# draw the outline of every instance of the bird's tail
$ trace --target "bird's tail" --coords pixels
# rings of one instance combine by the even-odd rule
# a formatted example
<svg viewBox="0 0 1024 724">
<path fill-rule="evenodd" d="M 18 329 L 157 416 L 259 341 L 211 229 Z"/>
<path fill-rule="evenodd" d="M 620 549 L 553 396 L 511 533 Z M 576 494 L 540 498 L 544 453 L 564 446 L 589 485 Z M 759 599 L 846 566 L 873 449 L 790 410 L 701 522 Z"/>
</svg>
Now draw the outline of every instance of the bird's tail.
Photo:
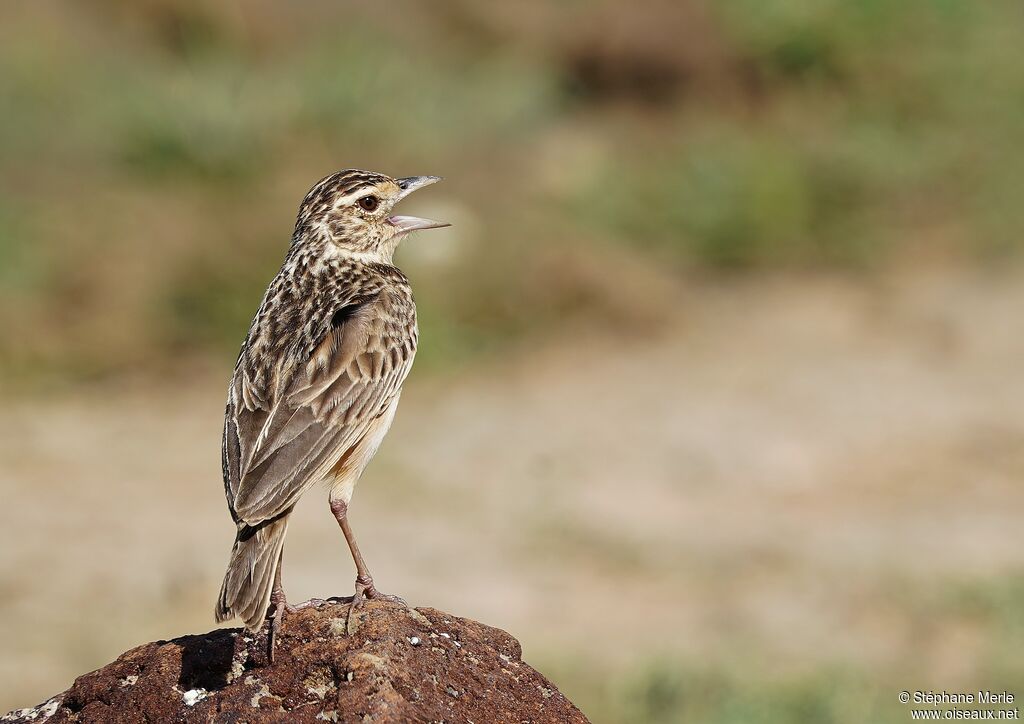
<svg viewBox="0 0 1024 724">
<path fill-rule="evenodd" d="M 275 577 L 280 561 L 290 511 L 257 527 L 240 526 L 232 551 L 230 560 L 215 609 L 216 620 L 220 622 L 236 617 L 242 620 L 247 628 L 254 630 L 262 625 L 269 605 Z"/>
</svg>

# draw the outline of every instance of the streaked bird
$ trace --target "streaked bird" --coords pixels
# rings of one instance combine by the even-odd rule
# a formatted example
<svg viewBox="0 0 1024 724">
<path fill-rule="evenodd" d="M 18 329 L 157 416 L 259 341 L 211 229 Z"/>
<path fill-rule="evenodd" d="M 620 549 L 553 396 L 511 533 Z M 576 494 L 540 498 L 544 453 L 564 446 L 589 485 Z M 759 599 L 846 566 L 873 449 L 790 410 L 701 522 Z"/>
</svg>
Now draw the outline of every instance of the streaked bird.
<svg viewBox="0 0 1024 724">
<path fill-rule="evenodd" d="M 418 339 L 415 305 L 409 280 L 392 262 L 394 250 L 410 231 L 448 226 L 428 219 L 390 214 L 394 205 L 413 191 L 441 180 L 433 175 L 394 179 L 382 174 L 347 169 L 323 178 L 303 198 L 285 262 L 267 289 L 244 342 L 229 385 L 223 434 L 222 459 L 226 498 L 238 531 L 215 610 L 218 622 L 238 616 L 253 631 L 270 618 L 269 645 L 272 659 L 275 636 L 285 610 L 296 610 L 287 603 L 282 584 L 282 553 L 290 516 L 300 496 L 316 484 L 327 484 L 331 509 L 347 541 L 357 572 L 352 608 L 366 599 L 401 600 L 378 592 L 346 517 L 354 486 L 381 443 L 394 418 L 403 383 L 412 366 Z"/>
</svg>

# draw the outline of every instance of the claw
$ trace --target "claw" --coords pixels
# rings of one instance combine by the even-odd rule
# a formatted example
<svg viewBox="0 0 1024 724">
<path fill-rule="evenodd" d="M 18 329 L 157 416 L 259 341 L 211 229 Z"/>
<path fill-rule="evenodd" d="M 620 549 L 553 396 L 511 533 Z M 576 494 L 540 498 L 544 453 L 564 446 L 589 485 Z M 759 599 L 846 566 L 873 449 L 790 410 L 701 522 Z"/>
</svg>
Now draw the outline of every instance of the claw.
<svg viewBox="0 0 1024 724">
<path fill-rule="evenodd" d="M 398 596 L 382 593 L 375 588 L 372 578 L 368 576 L 358 576 L 356 580 L 356 585 L 353 603 L 357 600 L 361 603 L 364 598 L 370 600 L 382 600 L 406 605 L 406 602 Z"/>
<path fill-rule="evenodd" d="M 326 599 L 314 598 L 289 607 L 289 614 L 307 608 L 319 608 L 326 605 L 341 603 L 346 603 L 350 602 L 350 597 L 330 597 Z"/>
<path fill-rule="evenodd" d="M 350 598 L 350 605 L 348 613 L 346 617 L 346 631 L 351 633 L 351 618 L 354 611 L 362 607 L 366 600 L 378 600 L 391 602 L 407 607 L 407 603 L 401 598 L 395 595 L 386 594 L 379 591 L 375 588 L 372 578 L 368 576 L 357 576 L 354 595 Z"/>
<path fill-rule="evenodd" d="M 275 588 L 272 593 L 271 598 L 273 609 L 268 618 L 269 623 L 268 638 L 268 659 L 269 663 L 273 664 L 275 659 L 275 648 L 277 633 L 281 626 L 285 611 L 292 612 L 296 609 L 288 604 L 284 593 L 283 588 Z"/>
</svg>

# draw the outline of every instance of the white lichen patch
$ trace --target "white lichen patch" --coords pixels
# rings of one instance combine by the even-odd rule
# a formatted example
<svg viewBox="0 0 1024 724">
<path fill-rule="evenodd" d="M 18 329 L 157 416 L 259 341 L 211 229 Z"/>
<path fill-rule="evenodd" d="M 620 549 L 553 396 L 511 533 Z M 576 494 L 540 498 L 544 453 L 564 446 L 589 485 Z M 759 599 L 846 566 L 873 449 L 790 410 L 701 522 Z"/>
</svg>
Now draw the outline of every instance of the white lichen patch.
<svg viewBox="0 0 1024 724">
<path fill-rule="evenodd" d="M 131 686 L 137 683 L 139 677 L 136 675 L 129 675 L 121 679 L 120 679 L 118 683 L 120 688 L 126 688 Z"/>
<path fill-rule="evenodd" d="M 39 705 L 34 707 L 17 709 L 6 714 L 0 717 L 0 722 L 22 720 L 43 722 L 53 716 L 59 708 L 62 701 L 62 695 L 58 695 Z"/>
<path fill-rule="evenodd" d="M 412 646 L 419 646 L 421 642 L 420 638 L 416 636 L 409 637 L 409 641 Z"/>
<path fill-rule="evenodd" d="M 254 676 L 250 675 L 243 681 L 247 685 L 259 687 L 250 700 L 250 706 L 255 707 L 253 708 L 259 707 L 260 700 L 265 697 L 270 695 L 270 690 L 266 683 L 262 682 Z"/>
<path fill-rule="evenodd" d="M 354 614 L 350 611 L 347 620 L 346 634 L 349 635 L 355 634 L 361 626 L 366 616 L 364 613 L 359 612 Z"/>
<path fill-rule="evenodd" d="M 432 626 L 431 622 L 423 615 L 414 609 L 409 608 L 407 611 L 409 616 L 419 624 L 428 628 L 431 628 Z"/>
<path fill-rule="evenodd" d="M 306 688 L 307 693 L 314 695 L 321 699 L 325 698 L 327 693 L 334 690 L 333 684 L 317 684 L 319 685 L 311 686 Z"/>
<path fill-rule="evenodd" d="M 242 647 L 232 656 L 232 665 L 226 677 L 227 683 L 231 683 L 240 677 L 245 672 L 245 664 L 248 658 L 248 648 Z"/>
<path fill-rule="evenodd" d="M 62 701 L 62 696 L 58 696 L 52 698 L 39 707 L 40 711 L 44 718 L 48 718 L 54 715 L 59 708 Z"/>
<path fill-rule="evenodd" d="M 323 700 L 329 692 L 335 691 L 336 687 L 332 676 L 329 670 L 320 669 L 310 674 L 303 682 L 307 692 Z"/>
<path fill-rule="evenodd" d="M 438 634 L 431 633 L 430 636 L 434 638 L 440 637 L 445 639 L 449 641 L 458 649 L 462 648 L 462 644 L 450 634 L 446 632 L 442 632 Z"/>
<path fill-rule="evenodd" d="M 340 721 L 339 720 L 337 711 L 332 710 L 318 713 L 315 718 L 318 720 L 336 722 Z"/>
<path fill-rule="evenodd" d="M 191 707 L 208 696 L 208 692 L 203 688 L 196 688 L 183 692 L 183 700 L 186 706 Z"/>
<path fill-rule="evenodd" d="M 245 669 L 245 655 L 240 659 L 233 659 L 231 668 L 226 677 L 227 683 L 231 683 L 244 673 Z"/>
<path fill-rule="evenodd" d="M 537 687 L 540 692 L 544 698 L 550 698 L 553 694 L 553 690 L 538 684 Z"/>
</svg>

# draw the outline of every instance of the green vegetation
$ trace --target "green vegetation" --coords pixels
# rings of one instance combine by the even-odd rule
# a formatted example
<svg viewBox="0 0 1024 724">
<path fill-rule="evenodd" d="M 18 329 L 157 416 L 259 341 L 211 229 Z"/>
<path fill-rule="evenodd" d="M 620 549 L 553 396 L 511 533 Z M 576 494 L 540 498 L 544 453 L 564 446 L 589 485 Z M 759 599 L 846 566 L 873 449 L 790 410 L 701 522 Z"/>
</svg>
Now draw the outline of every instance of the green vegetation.
<svg viewBox="0 0 1024 724">
<path fill-rule="evenodd" d="M 902 648 L 898 657 L 871 668 L 862 662 L 829 663 L 812 670 L 789 667 L 776 651 L 758 641 L 732 641 L 718 649 L 732 652 L 733 658 L 704 660 L 698 653 L 683 654 L 687 642 L 675 641 L 675 652 L 626 667 L 614 659 L 567 658 L 563 652 L 552 652 L 534 660 L 595 722 L 642 722 L 649 724 L 696 722 L 703 724 L 852 724 L 909 721 L 908 708 L 897 701 L 900 690 L 1013 691 L 1024 674 L 1019 651 L 1024 642 L 1024 577 L 966 580 L 951 585 L 948 581 L 924 586 L 904 580 L 893 580 L 893 591 L 900 591 L 901 601 L 870 600 L 872 611 L 895 604 L 900 624 L 892 632 L 913 644 Z M 954 650 L 956 656 L 985 663 L 964 678 L 951 678 L 936 652 L 942 650 L 951 631 L 974 631 L 972 650 Z M 831 652 L 821 652 L 821 658 L 828 662 Z"/>
<path fill-rule="evenodd" d="M 741 724 L 748 721 L 763 724 L 814 724 L 903 721 L 897 705 L 881 702 L 883 693 L 862 675 L 838 667 L 805 675 L 772 678 L 750 672 L 743 678 L 738 672 L 686 670 L 662 663 L 649 667 L 626 682 L 618 696 L 617 708 L 622 712 L 621 721 L 639 721 L 660 724 L 697 721 L 713 724 Z"/>
<path fill-rule="evenodd" d="M 616 3 L 530 5 L 512 23 L 497 10 L 451 1 L 391 11 L 325 6 L 234 15 L 213 2 L 150 2 L 125 5 L 98 1 L 46 10 L 29 3 L 5 4 L 0 39 L 0 154 L 0 322 L 6 327 L 0 357 L 7 379 L 86 379 L 135 368 L 162 372 L 205 356 L 225 361 L 233 354 L 262 289 L 285 251 L 295 207 L 309 184 L 335 168 L 356 165 L 397 173 L 438 172 L 450 180 L 429 195 L 466 222 L 452 232 L 460 242 L 441 264 L 404 259 L 419 288 L 425 334 L 434 341 L 423 361 L 466 359 L 557 323 L 601 318 L 643 303 L 613 281 L 622 253 L 636 251 L 656 275 L 742 269 L 836 267 L 862 271 L 924 257 L 999 263 L 1020 250 L 1024 98 L 1018 79 L 1024 28 L 1013 2 L 751 2 L 654 4 L 642 19 L 621 17 Z M 587 274 L 562 273 L 557 265 L 587 258 Z M 537 280 L 558 280 L 553 293 Z"/>
</svg>

